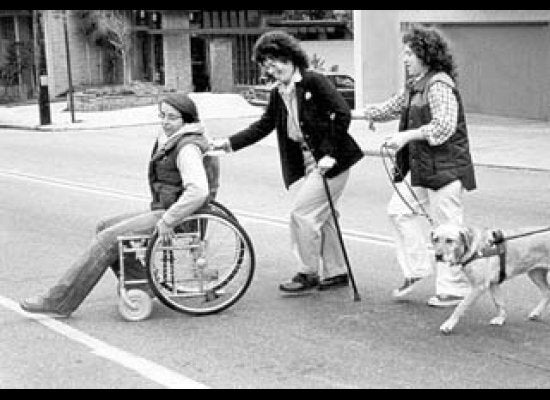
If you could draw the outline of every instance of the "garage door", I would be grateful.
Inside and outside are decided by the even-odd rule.
[[[467,112],[471,112],[514,117],[545,119],[550,117],[549,106],[550,76],[549,72],[550,62],[549,26],[545,23],[535,24],[448,24],[439,27],[451,41],[458,66],[458,82]]]

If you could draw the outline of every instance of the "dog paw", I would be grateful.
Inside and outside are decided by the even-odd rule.
[[[496,326],[500,326],[504,325],[505,321],[505,317],[499,316],[498,316],[490,320],[490,325]]]

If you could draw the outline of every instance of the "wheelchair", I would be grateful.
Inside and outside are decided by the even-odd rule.
[[[174,229],[175,234],[170,243],[163,243],[156,232],[152,235],[118,236],[120,269],[119,286],[119,300],[118,309],[123,318],[129,321],[140,321],[150,317],[154,297],[168,307],[176,311],[198,316],[218,313],[233,305],[244,295],[252,280],[255,268],[255,254],[251,240],[233,213],[220,203],[212,200],[204,207],[192,215],[186,218]],[[140,265],[145,269],[146,279],[127,279],[125,272],[125,261],[130,257],[140,261]]]

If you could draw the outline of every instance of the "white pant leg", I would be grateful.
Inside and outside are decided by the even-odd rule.
[[[329,278],[338,275],[347,273],[344,256],[337,230],[332,213],[331,212],[328,219],[323,225],[321,231],[322,236],[321,255],[321,260],[322,274],[323,278]],[[335,210],[346,184],[349,179],[350,170],[349,169],[336,177],[328,180],[328,184],[333,204]],[[337,219],[340,213],[336,210]]]
[[[332,276],[339,273],[344,265],[339,244],[322,178],[317,169],[306,175],[298,184],[300,188],[296,191],[290,217],[290,226],[292,250],[298,260],[298,271],[305,273],[319,273],[321,258],[323,262],[323,276]],[[335,177],[327,180],[334,204],[340,198],[349,176],[349,170]],[[333,269],[339,272],[333,273]]]
[[[456,180],[436,191],[429,190],[429,194],[431,207],[431,214],[436,225],[447,223],[463,224],[464,217],[463,198],[464,189],[460,180]],[[439,262],[436,265],[436,295],[445,295],[464,296],[468,294],[470,290],[470,286],[466,277],[458,267],[452,268],[447,263]]]
[[[405,178],[407,185],[404,181],[396,184],[398,191],[410,206],[410,208],[397,193],[394,193],[388,205],[387,211],[391,221],[394,232],[397,259],[405,278],[420,277],[432,276],[434,269],[433,255],[429,252],[427,239],[428,235],[428,225],[426,217],[419,215],[423,213],[422,208],[427,211],[428,207],[428,193],[427,189],[410,186],[410,172]],[[415,193],[416,198],[412,195],[411,190]]]

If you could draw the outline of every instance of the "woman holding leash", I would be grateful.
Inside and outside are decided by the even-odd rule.
[[[269,103],[260,119],[242,131],[226,138],[213,141],[213,150],[237,151],[258,142],[276,129],[284,184],[288,190],[292,184],[295,196],[290,218],[290,227],[292,250],[297,258],[296,275],[288,281],[280,284],[279,289],[284,292],[291,293],[303,292],[315,288],[324,289],[347,285],[350,278],[346,271],[343,255],[323,180],[326,179],[331,197],[335,203],[340,197],[348,180],[351,166],[361,159],[363,155],[360,149],[347,131],[351,120],[350,110],[343,98],[323,75],[308,70],[308,58],[296,39],[282,30],[263,33],[254,46],[254,60],[259,63],[266,74],[275,79],[276,85],[271,91]]]
[[[398,193],[394,193],[388,205],[388,211],[395,235],[397,258],[405,277],[403,285],[393,291],[393,296],[398,299],[408,294],[421,279],[432,274],[434,259],[428,249],[427,235],[423,223],[422,211],[429,210],[428,218],[435,226],[447,222],[462,224],[464,216],[463,201],[463,191],[476,189],[474,169],[469,149],[468,137],[463,105],[456,84],[456,67],[445,40],[437,30],[416,26],[403,35],[403,56],[408,79],[404,90],[379,105],[366,105],[364,112],[365,119],[376,122],[383,122],[400,118],[399,131],[387,137],[385,146],[396,152],[396,167],[394,171],[394,179]],[[436,263],[436,295],[429,299],[428,305],[445,307],[457,305],[469,291],[467,280],[460,270],[453,270],[447,265]]]

